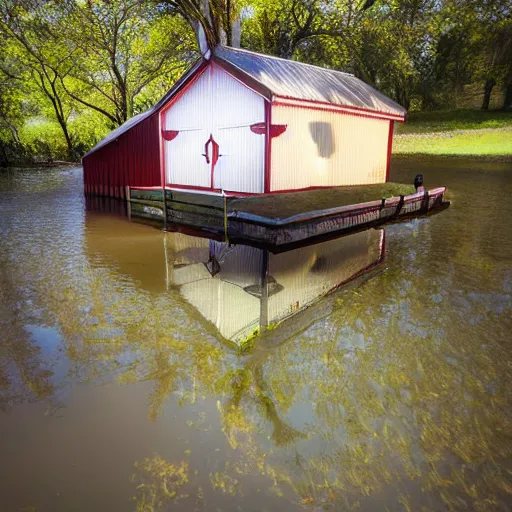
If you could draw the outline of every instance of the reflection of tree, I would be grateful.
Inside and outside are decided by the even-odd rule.
[[[5,409],[10,406],[27,401],[38,400],[54,394],[54,387],[52,383],[53,372],[48,368],[41,356],[41,350],[31,339],[31,335],[24,327],[25,322],[23,308],[23,302],[13,283],[12,278],[8,272],[6,266],[0,265],[0,331],[2,335],[2,341],[0,345],[0,409]]]
[[[166,461],[158,456],[154,456],[135,463],[136,472],[133,476],[133,480],[136,486],[137,496],[133,498],[136,502],[136,512],[155,512],[161,510],[168,503],[184,497],[178,494],[183,486],[188,482],[188,464],[183,461],[178,464],[173,464]]]
[[[502,304],[490,310],[488,298],[475,295],[476,287],[461,293],[456,270],[433,279],[427,270],[429,247],[439,242],[427,232],[419,232],[420,252],[401,254],[388,270],[361,287],[338,295],[330,316],[284,343],[281,339],[274,349],[257,350],[241,361],[223,349],[176,292],[152,294],[121,278],[114,267],[86,268],[83,275],[86,285],[72,291],[64,279],[58,283],[66,298],[65,306],[50,296],[48,301],[64,335],[68,357],[73,361],[75,374],[88,381],[115,374],[120,382],[152,381],[154,385],[149,400],[149,416],[155,420],[170,393],[177,394],[180,403],[192,403],[202,396],[217,396],[223,430],[235,455],[209,477],[211,485],[220,492],[239,495],[248,481],[243,476],[264,475],[274,493],[294,492],[299,506],[327,506],[338,502],[353,507],[362,497],[375,495],[390,485],[406,489],[409,482],[417,482],[428,496],[456,508],[458,500],[485,509],[487,499],[500,500],[510,489],[503,462],[510,455],[505,436],[510,420],[509,389],[501,377],[506,373],[506,348],[495,341],[498,328],[505,339],[510,326],[503,318],[511,308]],[[307,423],[298,421],[293,406],[309,406]],[[402,502],[415,509],[414,498],[403,491]],[[496,267],[489,267],[490,290],[494,288]],[[147,486],[144,503],[154,503]],[[279,339],[279,330],[268,333]],[[455,292],[447,293],[447,282]],[[395,242],[401,242],[399,230]]]
[[[177,395],[179,403],[195,403],[203,397],[216,397],[223,432],[233,452],[223,467],[213,470],[209,482],[220,492],[241,495],[254,474],[264,477],[273,492],[293,497],[300,507],[353,507],[391,487],[389,495],[400,496],[390,506],[421,510],[422,504],[434,510],[467,508],[475,510],[498,509],[512,492],[507,464],[512,455],[509,433],[512,422],[509,339],[512,328],[510,293],[502,279],[511,273],[506,261],[483,251],[482,231],[460,222],[453,228],[449,215],[462,215],[455,210],[434,218],[388,229],[388,270],[358,288],[341,293],[329,301],[331,314],[287,340],[280,339],[281,328],[266,334],[276,340],[274,349],[269,342],[241,359],[224,349],[209,329],[175,291],[155,292],[144,288],[108,258],[89,253],[71,258],[63,246],[39,255],[23,254],[2,273],[0,329],[5,334],[0,351],[0,393],[9,400],[19,401],[52,394],[51,377],[23,327],[31,314],[20,306],[26,298],[19,290],[28,288],[33,310],[42,310],[38,323],[58,326],[70,364],[70,380],[97,382],[114,377],[124,384],[150,380],[154,385],[148,403],[150,418],[157,419],[170,393]],[[167,477],[182,466],[155,459],[138,465],[141,504],[155,508],[176,492]],[[495,221],[486,210],[487,224]],[[447,245],[453,249],[443,252],[438,249]],[[56,229],[47,236],[59,236]]]
[[[279,398],[286,389],[283,405],[286,411],[291,403],[313,404],[314,419],[307,433],[316,454],[305,460],[305,470],[289,479],[299,483],[307,501],[327,481],[332,488],[346,496],[374,494],[391,483],[419,481],[426,494],[442,500],[447,507],[456,509],[463,501],[470,508],[488,509],[511,493],[510,476],[504,469],[512,450],[505,434],[511,422],[509,381],[502,379],[508,372],[507,348],[499,342],[510,330],[511,305],[498,295],[478,296],[482,282],[458,284],[460,270],[432,279],[427,276],[429,244],[428,232],[424,230],[419,236],[424,254],[402,254],[393,271],[384,273],[357,290],[342,295],[320,333],[314,325],[302,335],[277,347],[274,353],[255,354],[263,363],[268,392]],[[483,276],[492,291],[498,282],[493,275]],[[454,291],[447,294],[447,280]],[[413,499],[403,495],[403,503]],[[406,271],[411,265],[416,269],[410,273]]]

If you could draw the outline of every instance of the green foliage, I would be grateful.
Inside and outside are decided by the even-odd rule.
[[[130,0],[80,2],[72,0],[56,3],[33,2],[28,0],[1,1],[0,6],[0,129],[2,144],[17,145],[30,155],[36,146],[49,146],[47,153],[55,157],[75,160],[111,130],[135,114],[153,105],[195,57],[195,45],[192,31],[185,21],[153,3]],[[29,128],[25,147],[17,134],[32,116],[45,119],[36,130]],[[58,124],[63,137],[57,137],[53,132],[54,121]],[[66,150],[62,152],[61,141],[64,137]]]
[[[66,142],[64,138],[60,127],[57,122],[43,118],[32,120],[21,128],[20,133],[20,140],[28,153],[38,160],[46,162],[50,162],[54,160],[66,160],[67,154]]]
[[[21,159],[30,157],[37,148],[48,145],[53,158],[77,159],[111,130],[154,104],[198,55],[195,33],[201,23],[210,43],[237,44],[240,24],[242,47],[353,73],[414,112],[457,107],[468,86],[479,87],[478,101],[486,109],[497,103],[504,109],[512,108],[512,23],[509,0],[472,1],[448,0],[379,0],[364,2],[357,0],[284,0],[278,3],[267,0],[215,0],[208,2],[197,0],[166,0],[154,2],[137,0],[38,2],[34,0],[0,0],[0,163],[12,163],[15,153]],[[27,146],[18,135],[33,118],[45,118],[37,130],[28,127]],[[58,138],[54,133],[55,122],[63,134]]]

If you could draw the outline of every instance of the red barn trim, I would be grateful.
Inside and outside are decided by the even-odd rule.
[[[308,100],[299,100],[276,96],[272,103],[274,106],[290,106],[316,110],[328,111],[338,113],[342,113],[359,116],[382,119],[386,119],[403,122],[405,117],[357,107],[345,106],[340,106],[328,103],[310,101]]]
[[[160,114],[165,114],[171,107],[175,103],[182,97],[184,93],[188,91],[195,83],[200,77],[208,67],[208,62],[204,61],[194,74],[186,81],[178,91],[163,104],[160,106],[159,110]]]
[[[266,101],[264,106],[265,110],[265,149],[264,172],[264,193],[269,193],[271,188],[271,131],[271,112],[272,106],[270,102]]]
[[[270,100],[272,99],[272,92],[263,85],[232,64],[214,56],[212,59],[213,63],[223,70],[240,83],[265,99]]]
[[[386,182],[389,182],[390,178],[390,166],[392,151],[393,137],[394,125],[394,121],[390,120],[389,124],[388,145],[387,154],[386,175]]]

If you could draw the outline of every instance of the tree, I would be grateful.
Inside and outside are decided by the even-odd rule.
[[[73,109],[59,79],[73,57],[68,48],[54,44],[59,30],[58,21],[62,16],[54,3],[42,3],[35,0],[0,0],[0,31],[5,39],[7,46],[6,51],[16,63],[19,70],[18,76],[24,74],[28,76],[31,85],[51,104],[53,112],[65,138],[69,158],[76,158],[73,139],[68,128],[68,121]]]
[[[189,24],[195,32],[197,43],[203,55],[210,49],[219,44],[222,44],[236,47],[240,47],[240,21],[241,11],[243,6],[241,0],[163,0],[163,3],[175,9]]]
[[[61,76],[61,84],[68,94],[77,102],[100,113],[107,118],[112,128],[118,126],[134,115],[138,108],[137,101],[145,105],[144,93],[157,82],[165,83],[165,89],[195,56],[192,33],[182,20],[160,7],[136,0],[92,0],[84,4],[70,1],[67,14],[68,26],[65,37],[59,44],[68,45],[68,51],[74,55],[72,64]]]

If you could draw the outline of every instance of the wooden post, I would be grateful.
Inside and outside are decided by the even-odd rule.
[[[131,220],[131,198],[130,187],[128,186],[125,187],[125,192],[127,204],[127,211],[128,219]]]
[[[261,288],[260,311],[260,332],[263,332],[268,326],[268,270],[269,252],[266,250],[262,250],[262,267],[260,276],[261,280]]]
[[[227,197],[224,192],[225,191],[222,191],[224,202],[224,223],[225,243],[229,244],[228,230],[228,226],[227,207]]]
[[[166,190],[165,185],[164,183],[163,190],[163,207],[164,223],[163,228],[165,232],[167,229],[167,205]]]
[[[170,278],[169,267],[168,255],[167,242],[167,233],[164,233],[164,241],[163,239],[164,247],[165,266],[166,270],[166,291],[169,291]]]

